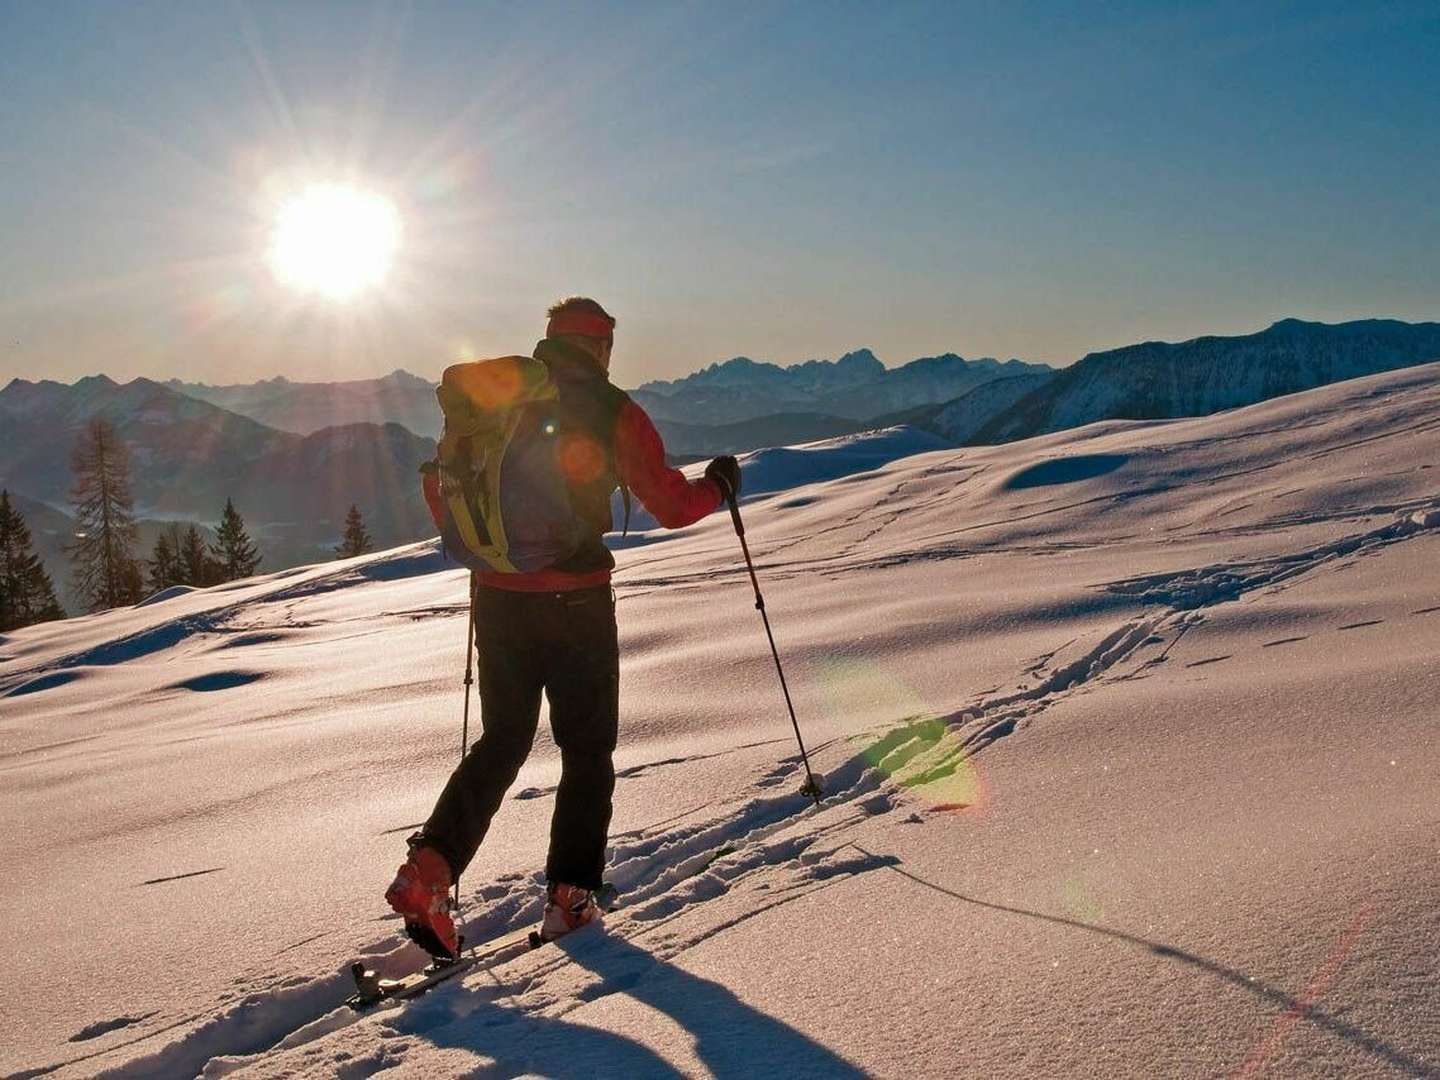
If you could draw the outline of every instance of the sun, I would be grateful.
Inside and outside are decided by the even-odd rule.
[[[284,284],[342,302],[383,282],[400,243],[400,217],[393,202],[381,195],[342,184],[311,184],[281,205],[271,237],[268,261],[274,276]]]

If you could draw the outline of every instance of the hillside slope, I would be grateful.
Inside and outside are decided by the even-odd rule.
[[[382,378],[318,383],[296,382],[280,377],[249,384],[219,386],[170,380],[164,384],[174,390],[250,418],[269,427],[306,436],[325,428],[363,423],[382,425],[395,422],[421,437],[438,438],[441,430],[441,416],[436,404],[435,383],[399,369]]]
[[[1259,333],[1235,337],[1207,336],[1180,343],[1149,342],[1089,355],[985,424],[973,438],[976,443],[998,443],[1111,419],[1157,419],[1204,415],[1371,374],[1440,359],[1440,323],[1409,324],[1393,320],[1371,319],[1332,325],[1285,318]]]
[[[819,809],[800,796],[797,753],[727,515],[622,551],[616,583],[623,655],[620,769],[608,872],[623,899],[607,927],[471,974],[418,1002],[358,1019],[340,1006],[352,957],[392,973],[419,965],[379,900],[410,828],[422,819],[457,754],[466,579],[424,544],[19,632],[0,642],[0,815],[17,827],[0,834],[0,974],[23,992],[0,998],[0,1070],[79,1076],[444,1074],[912,1076],[1435,1075],[1440,1062],[1440,875],[1436,869],[1440,604],[1440,364],[1370,377],[1198,420],[1106,423],[999,447],[937,450],[847,472],[822,447],[787,462],[789,486],[746,500],[747,530],[798,714],[827,794]],[[472,940],[535,920],[559,756],[544,733],[463,885]]]
[[[71,482],[71,451],[92,416],[109,418],[129,453],[136,510],[142,516],[216,522],[227,498],[232,498],[274,566],[304,552],[313,560],[338,538],[346,510],[353,502],[362,506],[370,532],[383,544],[425,536],[431,525],[419,491],[418,466],[434,455],[434,442],[395,424],[356,423],[303,435],[280,431],[141,377],[123,385],[99,375],[68,384],[14,380],[0,392],[0,415],[9,444],[0,467],[0,486],[53,506],[66,506]]]

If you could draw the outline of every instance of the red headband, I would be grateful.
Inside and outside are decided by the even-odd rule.
[[[551,317],[547,325],[546,337],[554,337],[570,334],[603,339],[613,341],[613,324],[607,317],[587,312],[561,312]]]

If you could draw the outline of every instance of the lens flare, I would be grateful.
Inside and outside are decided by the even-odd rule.
[[[833,661],[820,667],[820,681],[834,713],[842,717],[859,709],[872,715],[902,718],[863,749],[867,762],[935,811],[968,811],[972,816],[983,815],[993,806],[993,795],[974,758],[970,757],[954,728],[939,716],[916,692],[889,670],[860,661]]]
[[[275,278],[291,287],[342,302],[383,282],[400,242],[400,218],[394,204],[384,196],[339,184],[312,184],[281,206],[271,238],[268,261]]]

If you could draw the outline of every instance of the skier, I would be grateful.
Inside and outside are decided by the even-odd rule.
[[[615,778],[612,757],[618,729],[618,644],[611,574],[615,561],[601,539],[613,526],[609,499],[618,486],[633,492],[663,527],[680,528],[701,519],[740,490],[740,472],[734,456],[717,456],[694,482],[666,464],[663,442],[646,412],[608,380],[616,320],[594,299],[573,296],[550,307],[546,335],[532,353],[558,389],[558,400],[571,424],[585,429],[560,451],[568,490],[565,513],[573,514],[579,543],[555,564],[523,571],[477,568],[472,579],[482,732],[447,782],[427,822],[409,840],[409,856],[386,893],[387,902],[404,917],[409,936],[439,958],[454,958],[460,947],[450,909],[449,890],[475,854],[505,794],[529,754],[538,723],[542,691],[548,696],[553,737],[561,753],[561,776],[555,799],[546,869],[548,883],[541,938],[549,941],[596,920]],[[444,519],[443,501],[427,476],[427,497],[439,523]]]

